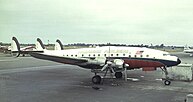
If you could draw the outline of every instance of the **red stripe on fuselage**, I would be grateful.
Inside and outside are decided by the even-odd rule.
[[[138,68],[151,67],[160,67],[164,66],[164,64],[160,62],[156,61],[143,60],[133,59],[128,59],[124,60],[124,62],[129,65],[129,68]]]

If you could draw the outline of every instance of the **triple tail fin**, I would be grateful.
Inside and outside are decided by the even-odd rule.
[[[64,50],[63,45],[59,39],[57,39],[55,45],[55,50]]]
[[[19,57],[21,53],[22,54],[29,54],[33,52],[39,53],[43,52],[45,48],[42,42],[39,38],[37,38],[36,49],[31,51],[29,51],[21,50],[19,42],[16,37],[12,37],[11,50],[12,53],[18,53],[16,57]]]

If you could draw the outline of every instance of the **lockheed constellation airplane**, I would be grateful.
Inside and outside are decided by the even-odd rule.
[[[67,49],[63,49],[63,46],[59,39],[55,46],[55,50],[46,50],[42,42],[39,38],[37,38],[36,49],[37,50],[31,51],[26,52],[31,55],[31,56],[39,59],[48,60],[65,64],[76,65],[82,67],[82,68],[91,69],[91,71],[95,73],[95,76],[93,76],[92,81],[95,84],[100,84],[102,79],[100,75],[97,74],[100,72],[105,72],[104,76],[106,75],[107,71],[114,73],[115,77],[118,78],[122,78],[122,73],[124,70],[128,70],[142,68],[143,70],[150,71],[156,70],[156,68],[161,68],[165,74],[166,77],[164,83],[166,85],[170,85],[171,81],[170,81],[168,76],[167,67],[176,66],[181,63],[181,61],[178,57],[170,55],[168,52],[151,49],[142,47],[126,47],[108,46],[92,48]],[[25,52],[20,50],[20,46],[18,41],[14,36],[12,39],[12,51],[15,52],[22,53]]]

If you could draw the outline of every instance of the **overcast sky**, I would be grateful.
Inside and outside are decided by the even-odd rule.
[[[0,42],[11,42],[11,37],[16,36],[20,42],[25,43],[34,43],[37,37],[41,38],[43,42],[48,43],[48,39],[52,44],[58,38],[64,43],[108,43],[139,44],[160,44],[164,43],[166,45],[183,45],[187,44],[193,46],[193,0],[0,0]]]

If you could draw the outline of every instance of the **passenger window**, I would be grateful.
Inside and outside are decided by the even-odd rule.
[[[146,55],[146,57],[149,57],[149,55]]]
[[[110,55],[113,56],[113,54]]]
[[[68,55],[67,54],[67,56],[68,56]]]
[[[89,56],[90,58],[90,53]]]
[[[100,54],[97,55],[100,56]]]
[[[119,56],[119,54],[116,54],[116,56]]]
[[[129,58],[131,58],[131,55],[129,55]]]
[[[137,56],[138,55],[133,56],[136,58]]]
[[[74,56],[77,57],[77,55]]]
[[[82,54],[82,58],[84,55],[85,54]]]
[[[140,57],[143,57],[143,55],[140,55]]]
[[[92,55],[95,56],[95,54]]]
[[[122,55],[125,56],[125,54]]]
[[[106,54],[103,55],[106,57]]]
[[[70,56],[73,57],[73,55]]]

